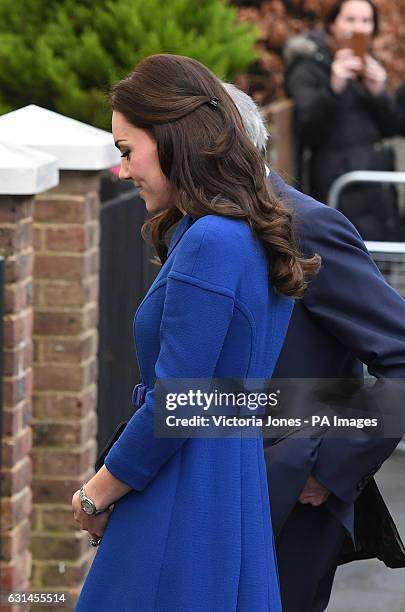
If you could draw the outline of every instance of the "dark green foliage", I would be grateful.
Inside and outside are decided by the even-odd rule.
[[[253,48],[258,36],[257,31],[252,25],[237,23],[235,9],[222,0],[0,0],[0,114],[33,103],[98,126],[108,129],[110,113],[107,94],[112,84],[125,76],[142,57],[159,52],[177,53],[194,57],[208,66],[222,78],[232,79],[236,73],[246,68],[257,56]]]

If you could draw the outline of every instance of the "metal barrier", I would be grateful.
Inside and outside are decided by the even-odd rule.
[[[341,192],[349,185],[355,183],[380,183],[401,184],[405,184],[405,172],[368,171],[359,170],[346,173],[336,179],[333,183],[328,194],[327,202],[330,207],[338,208],[338,203]]]
[[[405,296],[405,242],[383,242],[367,241],[366,245],[376,264],[390,285],[394,287],[404,298]],[[405,184],[405,172],[365,171],[360,170],[346,173],[336,179],[332,185],[328,195],[328,205],[334,208],[338,208],[339,198],[343,190],[349,185],[356,183],[380,183]]]
[[[389,284],[399,292],[401,296],[405,298],[405,242],[401,243],[395,242],[378,242],[366,241],[365,243],[367,248],[381,272]]]

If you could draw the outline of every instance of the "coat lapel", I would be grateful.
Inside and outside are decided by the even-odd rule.
[[[187,231],[192,224],[194,220],[190,215],[184,215],[182,219],[180,220],[174,233],[169,244],[168,257],[177,245],[186,231]]]

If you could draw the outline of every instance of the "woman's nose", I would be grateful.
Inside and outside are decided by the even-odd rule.
[[[124,165],[122,162],[121,165],[119,173],[119,179],[122,180],[126,180],[130,179],[130,175],[128,169],[127,164]]]
[[[361,34],[369,35],[370,33],[370,24],[362,21],[355,24],[354,31],[355,32]]]

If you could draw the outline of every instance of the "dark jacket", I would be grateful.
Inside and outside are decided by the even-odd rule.
[[[405,136],[405,83],[403,83],[397,90],[395,94],[395,98],[396,100],[399,117],[400,124],[399,133],[400,135]]]
[[[362,398],[366,411],[389,393],[395,410],[401,415],[403,402],[403,385],[400,380],[405,379],[405,300],[386,283],[373,261],[360,237],[352,225],[343,215],[288,186],[277,174],[271,171],[269,177],[274,193],[292,208],[295,217],[297,233],[301,250],[306,254],[317,253],[322,257],[322,269],[311,282],[302,300],[296,302],[285,342],[274,372],[274,378],[301,379],[362,379],[363,363],[367,365],[369,373],[377,378],[384,387],[380,396],[378,386],[363,394]],[[372,437],[359,433],[358,437],[336,438],[325,436],[290,437],[273,445],[271,440],[264,441],[269,480],[272,485],[270,491],[273,525],[276,535],[280,533],[299,496],[310,473],[332,492],[325,506],[357,540],[356,525],[363,531],[368,529],[367,538],[376,540],[382,535],[373,533],[372,523],[364,525],[363,516],[358,516],[356,502],[382,464],[391,454],[404,432],[403,420],[399,419],[397,440],[391,437]],[[364,551],[357,555],[350,558],[362,558]],[[376,551],[370,555],[381,556]],[[369,507],[370,519],[373,512]]]
[[[370,95],[359,81],[350,81],[342,95],[336,95],[330,87],[332,56],[326,43],[325,34],[318,31],[295,37],[289,41],[285,51],[286,65],[286,92],[294,100],[296,131],[301,147],[311,151],[309,174],[309,188],[312,196],[325,203],[330,188],[336,177],[353,170],[394,170],[394,155],[392,149],[383,142],[384,138],[397,134],[399,130],[398,113],[394,99],[386,92],[378,96]],[[398,208],[395,188],[376,185],[362,184],[349,187],[342,193],[339,208],[355,225],[365,240],[400,240],[403,234]]]

